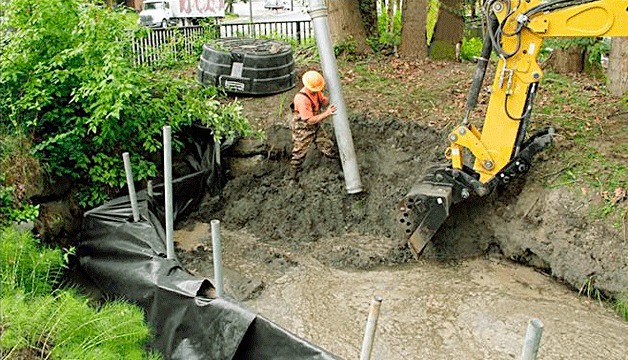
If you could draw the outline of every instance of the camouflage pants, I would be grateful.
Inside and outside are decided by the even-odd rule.
[[[292,125],[292,138],[293,142],[292,157],[290,162],[293,168],[300,169],[300,168],[304,161],[310,144],[314,141],[317,147],[323,155],[334,159],[337,155],[334,147],[334,143],[321,126],[318,124],[311,125],[302,120],[298,114],[293,116]]]

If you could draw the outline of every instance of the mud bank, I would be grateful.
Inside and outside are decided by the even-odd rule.
[[[323,158],[315,148],[308,154],[298,186],[291,186],[285,177],[290,146],[290,130],[282,124],[269,127],[265,144],[238,146],[226,155],[232,177],[221,196],[206,198],[201,209],[191,221],[222,220],[228,229],[245,229],[269,244],[288,246],[296,253],[309,252],[313,243],[332,237],[342,239],[353,234],[372,237],[380,251],[374,252],[345,245],[341,239],[332,253],[311,254],[325,266],[365,269],[375,266],[415,262],[401,242],[395,219],[396,205],[428,166],[444,161],[442,154],[446,134],[430,127],[394,119],[375,119],[359,116],[351,119],[355,147],[365,192],[359,195],[346,195],[339,162]],[[586,220],[587,200],[564,190],[544,188],[541,181],[549,169],[539,166],[533,168],[526,179],[509,188],[481,199],[473,199],[453,208],[451,216],[424,252],[424,259],[446,259],[461,260],[491,253],[537,268],[577,289],[588,283],[609,295],[616,295],[628,285],[625,273],[627,266],[623,239],[619,231]]]

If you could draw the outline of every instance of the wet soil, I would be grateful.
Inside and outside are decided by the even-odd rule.
[[[379,107],[364,112],[350,86],[346,102],[352,106],[350,122],[364,193],[347,195],[340,162],[324,158],[315,148],[310,150],[297,186],[287,180],[290,133],[285,112],[273,110],[291,94],[244,100],[245,110],[255,124],[266,131],[266,140],[261,143],[245,139],[223,155],[230,178],[221,195],[207,195],[201,206],[177,231],[179,257],[189,271],[212,278],[209,220],[221,219],[227,293],[289,330],[342,357],[357,359],[370,298],[375,295],[384,296],[374,359],[400,359],[423,358],[507,359],[519,357],[527,321],[536,316],[546,324],[540,358],[624,359],[628,349],[628,325],[602,303],[595,302],[595,294],[617,295],[627,288],[625,233],[588,215],[589,198],[564,188],[549,188],[544,185],[559,169],[551,152],[541,156],[526,178],[483,199],[472,199],[451,209],[451,215],[417,262],[403,245],[395,219],[396,205],[429,166],[445,161],[442,154],[449,121],[445,110],[440,118],[426,115],[424,109],[384,111]],[[451,112],[459,108],[460,97],[443,87],[434,97],[443,101],[441,106]],[[472,71],[471,67],[458,66],[453,70],[460,76]],[[414,112],[421,117],[401,118]],[[577,289],[589,296],[578,297]]]
[[[418,262],[390,266],[380,265],[368,269],[358,269],[354,266],[331,266],[319,260],[343,256],[342,248],[348,247],[373,257],[386,257],[388,242],[383,238],[354,234],[325,238],[310,244],[308,252],[293,251],[279,244],[271,244],[243,230],[221,230],[225,269],[225,287],[228,294],[293,333],[345,359],[358,359],[370,301],[375,294],[383,297],[372,359],[510,359],[519,358],[528,321],[532,318],[539,318],[545,326],[538,359],[625,359],[628,341],[628,325],[611,310],[597,302],[578,297],[570,290],[544,274],[495,256],[442,261],[424,259]],[[196,250],[178,252],[189,269],[198,274],[211,277],[211,242],[208,238],[192,241],[193,233],[208,234],[209,224],[197,223],[177,232],[187,241],[181,246]]]

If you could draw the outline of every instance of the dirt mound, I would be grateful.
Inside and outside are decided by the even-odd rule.
[[[196,219],[204,221],[214,218],[221,219],[227,228],[245,229],[269,244],[281,244],[295,251],[312,253],[321,263],[336,267],[361,268],[412,261],[412,256],[403,244],[395,219],[397,203],[420,177],[426,167],[445,161],[442,154],[446,134],[440,130],[416,123],[391,118],[374,119],[363,116],[352,116],[350,122],[364,193],[350,196],[345,190],[340,163],[323,157],[317,149],[310,149],[298,186],[291,185],[287,179],[290,144],[290,129],[279,125],[268,128],[266,143],[247,153],[237,150],[225,154],[233,178],[227,183],[222,195],[205,199]],[[494,253],[531,265],[566,281],[576,288],[591,284],[612,296],[627,287],[621,275],[626,261],[621,255],[619,234],[598,224],[590,224],[586,219],[585,208],[575,202],[583,201],[563,190],[544,189],[534,180],[539,174],[533,169],[526,180],[481,199],[473,199],[452,208],[450,217],[425,250],[423,257],[427,259],[461,259]],[[359,234],[361,239],[371,236],[388,239],[384,245],[353,241],[351,234]]]
[[[229,224],[247,229],[268,241],[286,241],[295,245],[316,241],[323,238],[352,233],[381,236],[400,241],[395,221],[395,204],[405,193],[427,165],[439,161],[443,136],[430,128],[393,119],[376,120],[363,117],[351,118],[353,135],[361,178],[365,190],[362,194],[350,195],[346,193],[340,161],[325,158],[315,149],[311,149],[305,161],[298,186],[290,185],[287,176],[289,151],[279,150],[285,148],[285,139],[290,139],[290,130],[285,127],[273,127],[268,131],[269,149],[273,149],[276,156],[255,158],[253,162],[236,158],[231,159],[232,170],[239,174],[226,185],[222,198],[215,198],[206,203],[207,208],[216,209],[215,202],[224,204],[218,216]],[[397,262],[407,259],[407,254],[397,251],[367,263]],[[248,171],[235,170],[244,163],[248,164]],[[367,266],[360,260],[361,266]]]

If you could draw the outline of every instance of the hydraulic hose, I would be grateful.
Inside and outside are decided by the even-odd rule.
[[[469,114],[476,106],[479,93],[485,77],[487,66],[488,65],[493,47],[491,33],[495,33],[498,27],[498,23],[496,18],[490,15],[488,18],[487,30],[484,35],[483,45],[474,76],[470,91],[469,92],[466,105],[466,113],[464,122],[467,123]]]

